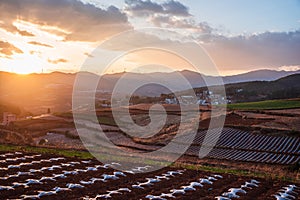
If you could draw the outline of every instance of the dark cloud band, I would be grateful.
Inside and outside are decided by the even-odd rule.
[[[0,27],[10,32],[17,32],[22,35],[31,36],[29,32],[18,30],[13,24],[16,20],[20,20],[43,26],[48,26],[57,27],[66,31],[64,35],[65,40],[80,41],[99,41],[111,35],[131,28],[131,26],[125,14],[117,8],[113,6],[103,9],[94,6],[90,4],[85,4],[78,0],[10,0],[12,1],[4,0],[0,0],[0,18],[3,22]]]
[[[150,0],[127,0],[125,1],[126,5],[125,9],[130,15],[137,16],[150,16],[154,14],[168,14],[176,16],[192,16],[190,15],[188,7],[177,1],[171,0],[165,2],[161,4],[154,2]]]

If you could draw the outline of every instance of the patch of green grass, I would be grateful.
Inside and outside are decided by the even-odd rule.
[[[7,152],[14,152],[19,151],[31,153],[53,154],[68,157],[76,157],[82,159],[92,159],[96,157],[87,151],[73,150],[56,149],[43,147],[23,146],[0,144],[0,151]],[[140,163],[148,165],[162,166],[166,166],[172,164],[170,163],[165,161],[148,159],[143,159],[135,157],[130,158],[126,157],[122,157],[121,155],[112,155],[108,153],[96,153],[95,155],[99,160],[104,161],[111,161],[113,160],[117,162],[118,161],[137,163]]]
[[[296,178],[292,178],[284,176],[280,176],[275,174],[269,174],[261,172],[255,172],[247,170],[237,169],[232,169],[216,167],[209,166],[203,165],[183,164],[184,163],[175,163],[171,166],[175,167],[179,167],[194,170],[198,170],[210,172],[215,173],[231,174],[239,176],[253,177],[266,179],[270,179],[285,181],[295,182],[299,182],[300,181]]]
[[[94,157],[88,152],[86,151],[67,150],[56,149],[39,147],[26,146],[22,146],[8,145],[1,144],[0,147],[0,151],[9,151],[7,152],[21,151],[31,153],[35,153],[54,154],[69,157],[77,157],[83,159],[90,159]]]
[[[279,109],[283,109],[300,108],[300,100],[268,100],[266,101],[252,102],[240,103],[232,104],[228,104],[227,107],[229,109],[248,110],[264,110]]]
[[[267,175],[264,173],[257,173],[246,170],[232,169],[216,167],[209,166],[203,165],[184,164],[179,163],[175,163],[174,166],[177,167],[182,167],[188,169],[195,170],[199,170],[211,172],[216,173],[224,173],[237,175],[242,176],[247,176],[260,177],[264,177]]]

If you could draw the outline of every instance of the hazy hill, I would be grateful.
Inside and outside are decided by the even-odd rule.
[[[17,106],[15,106],[10,104],[6,102],[0,102],[0,123],[2,123],[3,115],[4,112],[9,112],[14,113],[18,115],[22,114],[21,113],[20,107],[19,109]]]
[[[142,81],[155,82],[159,82],[157,81],[168,83],[176,88],[177,91],[188,89],[181,84],[178,80],[178,75],[181,75],[187,79],[190,83],[193,88],[202,87],[207,85],[206,82],[211,83],[210,85],[214,85],[218,84],[219,77],[209,76],[203,75],[192,71],[184,70],[179,72],[161,73],[158,72],[154,73],[141,74],[137,73],[121,73],[102,76],[102,80],[104,80],[100,82],[100,87],[112,91],[116,82],[118,81],[121,76],[127,75],[123,78],[127,86],[130,85],[139,85]],[[259,70],[250,72],[231,76],[223,76],[222,79],[225,84],[242,82],[257,81],[270,81],[274,80],[293,74],[300,73],[300,71],[286,71],[264,70]],[[149,85],[145,87],[136,92],[137,95],[158,96],[162,93],[168,93],[169,90],[160,86],[154,85],[151,86]]]
[[[227,97],[230,97],[233,101],[238,102],[256,101],[260,100],[281,99],[292,98],[296,98],[300,97],[300,74],[295,74],[272,81],[256,81],[237,83],[225,84],[226,93]],[[206,89],[204,88],[199,88],[195,91]]]
[[[258,71],[254,71],[246,73],[230,76],[223,77],[225,83],[235,83],[240,82],[259,81],[271,81],[276,80],[280,78],[285,77],[289,75],[296,74],[300,73],[300,70],[296,71],[285,71],[267,70],[256,70]]]
[[[41,113],[45,112],[49,108],[56,110],[69,110],[71,105],[71,101],[72,87],[74,80],[75,74],[66,74],[57,72],[49,74],[40,74],[20,75],[4,72],[0,72],[0,101],[7,102],[18,106],[24,108],[30,112],[37,113]]]
[[[59,72],[55,72],[47,74],[38,74],[20,75],[4,72],[0,72],[0,101],[8,102],[34,113],[43,113],[49,108],[54,112],[70,110],[71,108],[73,84],[77,74],[68,74]],[[213,83],[218,78],[211,76],[206,76],[195,72],[184,70],[179,72],[161,73],[160,72],[143,74],[137,73],[120,73],[103,75],[97,88],[110,93],[121,76],[125,80],[124,87],[124,91],[126,94],[126,87],[133,85],[138,85],[144,81],[155,83],[159,81],[168,83],[179,91],[189,89],[186,88],[179,82],[177,77],[178,73],[186,78],[190,83],[193,88],[201,87],[206,85],[204,79],[208,80]],[[277,79],[291,74],[300,73],[300,71],[282,71],[261,70],[232,76],[222,77],[225,83],[229,83],[244,82],[247,86],[247,81],[268,81]],[[154,96],[158,96],[162,93],[171,93],[167,88],[154,84],[150,84],[137,90],[136,95]],[[90,80],[94,80],[99,78],[97,75],[89,73],[84,73],[88,75],[89,79],[81,83],[82,90],[89,88]],[[296,80],[288,80],[292,82],[285,82],[284,78],[281,82],[291,87],[296,84]],[[259,87],[255,87],[249,91],[261,90],[265,87],[263,82]]]

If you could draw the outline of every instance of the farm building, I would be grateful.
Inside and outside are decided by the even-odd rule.
[[[2,125],[6,126],[10,124],[12,122],[17,120],[17,116],[15,114],[7,112],[4,112],[3,115],[3,120]]]

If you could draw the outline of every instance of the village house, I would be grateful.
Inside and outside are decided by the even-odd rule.
[[[7,112],[4,112],[3,115],[3,120],[2,125],[6,126],[10,124],[12,122],[16,121],[17,119],[17,118],[16,114],[11,113]]]

